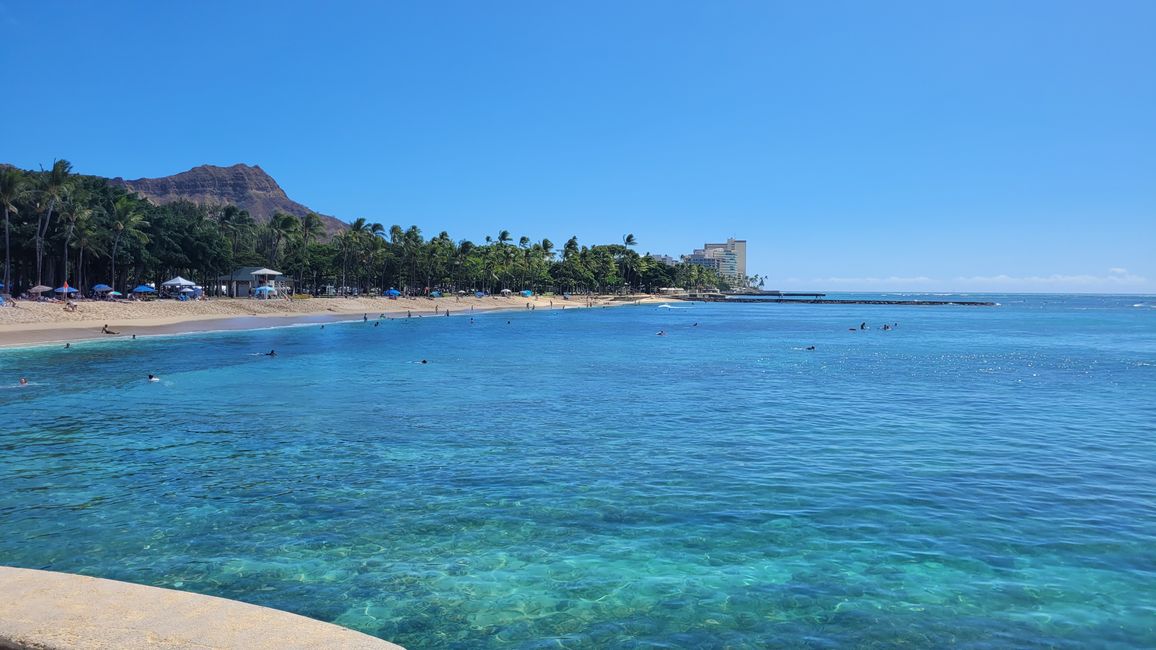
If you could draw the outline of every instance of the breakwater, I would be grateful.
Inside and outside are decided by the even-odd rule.
[[[973,306],[990,307],[997,306],[997,303],[988,301],[961,301],[957,300],[943,301],[919,300],[888,300],[866,299],[809,299],[760,297],[756,298],[731,298],[723,296],[695,296],[691,297],[678,297],[679,300],[719,303],[745,303],[816,304],[869,305],[937,306],[953,305],[958,306]]]

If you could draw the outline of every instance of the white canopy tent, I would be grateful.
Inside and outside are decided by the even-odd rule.
[[[181,288],[188,287],[192,287],[197,284],[188,280],[180,276],[178,276],[163,283],[162,286],[167,287]]]

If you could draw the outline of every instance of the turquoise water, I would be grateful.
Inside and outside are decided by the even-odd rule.
[[[997,308],[758,304],[648,306],[434,318],[216,333],[0,352],[0,564],[80,573],[240,599],[346,625],[412,648],[1156,647],[1156,297],[971,296],[1000,302]]]

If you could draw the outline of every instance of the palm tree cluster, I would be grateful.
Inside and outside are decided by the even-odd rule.
[[[503,289],[568,292],[654,291],[661,287],[726,287],[722,280],[710,269],[688,264],[670,266],[636,252],[637,241],[632,234],[624,236],[621,243],[583,246],[572,236],[559,253],[549,239],[514,238],[505,229],[481,243],[452,239],[446,231],[426,240],[418,227],[385,226],[362,218],[330,237],[320,216],[311,213],[302,217],[279,213],[263,224],[237,206],[204,206],[185,201],[156,205],[103,178],[73,174],[69,162],[61,160],[39,173],[0,166],[0,208],[4,212],[3,293],[17,293],[36,284],[58,286],[66,282],[83,290],[101,282],[123,291],[139,283],[160,281],[179,274],[217,293],[217,278],[244,266],[270,266],[292,276],[298,292],[318,293],[331,286],[342,292],[368,293],[395,287],[408,294],[457,290],[496,292]]]

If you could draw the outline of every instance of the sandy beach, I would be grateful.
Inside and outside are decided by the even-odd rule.
[[[78,301],[76,312],[65,311],[63,303],[20,301],[14,306],[0,307],[0,348],[98,339],[232,329],[245,329],[304,323],[341,321],[365,315],[369,317],[444,317],[447,311],[454,317],[498,310],[546,310],[612,306],[659,299],[646,296],[572,296],[568,301],[556,296],[489,296],[480,298],[463,296],[434,299],[422,297],[389,299],[383,297],[283,299],[266,300],[218,298],[205,301],[183,302],[168,300],[137,302]],[[104,325],[117,334],[103,334]]]

